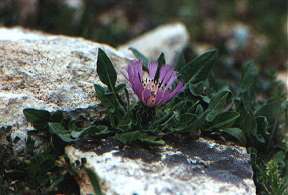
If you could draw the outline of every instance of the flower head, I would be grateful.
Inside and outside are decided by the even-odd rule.
[[[170,100],[175,96],[180,93],[184,90],[184,86],[183,82],[179,81],[174,89],[172,84],[176,83],[177,77],[177,73],[172,66],[168,65],[164,65],[158,68],[158,62],[153,62],[148,65],[148,71],[143,70],[141,61],[135,60],[128,64],[128,71],[127,69],[128,76],[127,78],[129,81],[133,90],[138,97],[145,105],[149,107],[153,107],[164,104]]]

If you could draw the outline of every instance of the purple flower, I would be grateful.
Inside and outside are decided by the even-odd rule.
[[[153,107],[164,104],[170,100],[175,96],[180,93],[184,90],[184,86],[183,82],[179,81],[174,89],[172,88],[173,84],[177,79],[177,73],[172,66],[168,65],[163,65],[157,74],[158,65],[157,62],[153,62],[148,65],[148,72],[142,69],[142,64],[139,60],[134,60],[128,64],[128,71],[127,69],[128,76],[127,78],[129,81],[133,90],[138,97],[145,105],[149,107]]]

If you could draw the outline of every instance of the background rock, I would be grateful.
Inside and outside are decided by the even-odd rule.
[[[89,149],[89,152],[84,152],[71,146],[66,147],[66,153],[71,162],[80,161],[82,157],[87,159],[86,168],[89,168],[95,172],[99,178],[99,182],[102,187],[103,193],[109,195],[115,194],[124,195],[148,195],[206,195],[210,194],[217,195],[252,195],[256,194],[253,179],[253,173],[250,164],[250,158],[245,148],[237,146],[233,146],[218,144],[213,141],[206,140],[202,138],[196,141],[189,140],[176,144],[174,139],[173,144],[167,145],[158,150],[139,148],[136,147],[120,149],[116,146],[112,145],[108,146],[102,145],[93,149]],[[92,192],[84,189],[92,189],[86,183],[80,186],[83,194],[88,194]]]
[[[287,71],[283,71],[281,72],[277,75],[277,79],[281,80],[286,86],[286,87],[288,91],[288,69]]]
[[[129,42],[117,48],[126,55],[131,57],[133,56],[132,51],[128,50],[130,46],[131,47],[135,48],[142,52],[144,55],[148,56],[152,59],[156,60],[159,55],[163,52],[166,58],[166,62],[169,64],[173,64],[175,61],[175,57],[176,57],[175,53],[179,53],[187,44],[189,41],[189,36],[188,32],[183,24],[179,23],[175,23],[174,25],[165,25],[145,34],[144,35]]]

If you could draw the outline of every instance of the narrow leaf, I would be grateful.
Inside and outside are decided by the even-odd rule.
[[[144,56],[146,55],[144,55],[139,51],[136,49],[131,47],[131,48],[128,49],[131,50],[133,54],[138,60],[142,61],[142,62],[145,68],[146,67],[147,69],[149,61],[147,57]]]
[[[159,66],[166,64],[165,55],[164,53],[161,53],[157,60]]]
[[[189,63],[185,65],[180,69],[180,73],[182,74],[183,78],[186,82],[187,83],[192,82],[194,83],[207,79],[213,66],[215,63],[218,56],[217,50],[213,49],[195,58]]]
[[[75,138],[74,140],[71,136],[70,132],[65,129],[61,123],[48,123],[49,125],[49,131],[50,133],[55,135],[59,138],[64,142],[68,142],[66,143],[72,142],[77,140]]]
[[[99,178],[93,170],[89,168],[85,168],[85,170],[90,180],[93,187],[94,191],[96,194],[97,195],[104,195],[104,194],[101,189],[100,180]]]
[[[50,118],[50,114],[49,112],[45,110],[41,110],[29,108],[25,109],[24,108],[23,112],[27,120],[28,121],[32,123],[33,124],[37,124],[41,123],[48,122]]]
[[[252,62],[250,61],[246,63],[245,62],[242,74],[243,75],[241,79],[240,86],[241,92],[247,91],[247,90],[251,89],[255,85],[258,73],[258,71],[255,64]]]
[[[138,131],[131,131],[133,132],[128,132],[115,135],[115,138],[124,144],[129,144],[137,142],[147,143],[152,144],[159,145],[163,145],[165,142],[157,137],[148,135],[145,133]]]
[[[94,88],[98,97],[98,94],[100,96],[104,96],[105,94],[105,89],[101,86],[97,84],[96,85],[95,83]]]
[[[210,129],[214,129],[221,128],[233,125],[233,124],[236,120],[237,119],[240,117],[240,114],[236,112],[230,111],[232,112],[225,112],[220,114],[214,119],[212,123],[214,124],[210,127]]]
[[[226,129],[222,129],[221,131],[233,137],[239,141],[240,143],[245,144],[246,144],[246,139],[245,135],[241,129],[237,128],[224,128]]]
[[[98,50],[97,67],[97,72],[100,80],[111,90],[113,89],[116,83],[117,78],[117,74],[114,68],[112,63],[109,58],[102,49],[99,48]]]
[[[216,93],[214,97],[212,97],[209,103],[209,107],[208,105],[206,120],[209,122],[213,121],[216,116],[224,110],[227,105],[227,100],[231,92],[229,89],[225,88]]]

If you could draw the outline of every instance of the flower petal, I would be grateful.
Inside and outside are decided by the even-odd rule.
[[[156,97],[155,104],[160,105],[164,99],[164,98],[167,94],[164,93],[166,92],[162,90],[158,90]]]
[[[140,61],[134,60],[128,66],[128,71],[127,69],[128,75],[128,79],[134,92],[135,92],[139,99],[141,99],[141,95],[144,88],[143,87],[141,82],[141,78],[143,74],[142,69],[142,65]]]
[[[151,91],[147,89],[145,89],[142,91],[141,98],[142,102],[146,105],[148,105],[147,102],[148,99],[151,95]]]
[[[168,81],[174,71],[172,66],[168,65],[163,65],[165,66],[161,67],[160,72],[159,79],[158,81],[161,85],[162,86],[164,87],[165,84],[167,84],[167,79]]]
[[[165,88],[165,89],[169,89],[174,82],[177,78],[177,73],[174,71],[170,71],[172,72],[167,73],[165,78],[163,79],[162,86],[166,87]]]
[[[155,79],[156,71],[157,73],[158,64],[156,62],[152,62],[148,64],[148,67],[149,77],[152,81],[153,80]]]
[[[180,81],[177,85],[175,89],[171,92],[171,91],[163,97],[163,99],[161,103],[165,103],[178,94],[184,91],[185,87],[183,83],[183,82]]]
[[[167,65],[163,65],[160,70],[159,81],[163,80],[168,71],[174,70],[173,69],[173,67],[169,65],[165,64]]]

